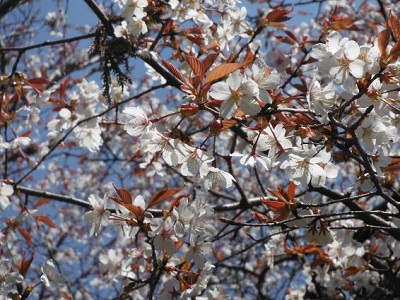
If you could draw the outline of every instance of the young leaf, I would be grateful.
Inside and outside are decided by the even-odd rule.
[[[52,228],[57,228],[57,227],[53,221],[47,217],[45,216],[40,216],[35,219],[39,222],[41,222],[47,225]]]
[[[378,47],[381,55],[384,55],[388,44],[390,39],[390,30],[391,29],[387,28],[383,30],[378,34]]]
[[[35,208],[37,208],[42,205],[47,204],[50,200],[46,198],[41,198],[32,206]]]
[[[177,78],[184,84],[188,84],[187,80],[186,79],[180,71],[172,64],[165,60],[162,60],[162,64]]]
[[[157,192],[153,195],[149,201],[149,207],[156,205],[164,201],[170,197],[182,191],[183,187],[178,189],[167,188]]]
[[[219,54],[217,51],[216,53],[212,53],[207,56],[203,61],[203,64],[204,70],[208,70],[213,64],[217,58]]]
[[[196,75],[201,79],[199,80],[203,79],[205,72],[205,70],[201,61],[193,56],[189,55],[186,58],[186,60],[194,73]]]
[[[31,248],[33,246],[32,239],[28,231],[25,229],[21,227],[19,227],[18,230],[19,232],[23,237],[26,241]]]
[[[395,38],[398,42],[400,39],[400,22],[397,16],[390,14],[389,21],[389,25],[393,32]]]
[[[206,83],[210,83],[211,82],[216,81],[243,67],[248,64],[247,60],[246,62],[238,63],[229,63],[218,66],[212,70],[206,78]]]
[[[19,266],[18,270],[21,275],[25,277],[27,272],[29,269],[32,262],[34,258],[34,254],[33,252],[28,260],[25,260],[25,252],[23,252]]]
[[[122,201],[122,203],[129,204],[133,203],[132,202],[132,198],[130,194],[127,190],[123,189],[119,189],[113,184],[114,189],[115,189]]]

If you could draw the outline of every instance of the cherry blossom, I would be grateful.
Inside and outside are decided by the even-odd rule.
[[[46,287],[50,287],[50,286],[54,285],[57,287],[63,287],[66,283],[66,278],[56,270],[56,267],[53,261],[54,260],[49,259],[43,264],[41,268],[43,275],[41,276],[41,280]]]
[[[16,290],[14,285],[23,281],[23,276],[17,272],[12,272],[11,269],[11,262],[10,260],[5,258],[6,257],[1,257],[0,260],[0,295],[4,296],[5,298],[11,292],[16,292]]]
[[[203,181],[203,185],[206,191],[207,190],[221,186],[221,187],[228,188],[232,186],[233,181],[236,181],[234,177],[229,173],[222,170],[214,167],[209,167],[208,172]]]
[[[400,249],[399,219],[400,119],[399,7],[386,1],[385,5],[371,1],[288,1],[290,5],[256,1],[214,0],[158,0],[68,1],[68,10],[62,1],[37,1],[33,4],[28,1],[0,1],[1,32],[0,37],[0,157],[2,162],[0,192],[0,298],[109,299],[342,299],[395,299],[400,298],[396,278]],[[79,12],[89,12],[79,19]]]
[[[260,135],[254,138],[254,143],[256,143],[258,151],[265,151],[269,150],[268,155],[270,157],[272,157],[279,153],[283,152],[287,149],[289,149],[292,147],[292,143],[286,136],[286,131],[282,124],[277,124],[274,129],[270,124],[265,130],[260,133]]]
[[[107,226],[109,221],[110,212],[107,208],[108,196],[104,194],[103,200],[97,196],[92,194],[88,199],[93,209],[92,211],[85,213],[84,218],[91,223],[91,227],[90,232],[91,235],[97,235],[101,226]]]
[[[281,168],[285,170],[286,174],[295,182],[304,186],[310,183],[314,186],[324,185],[327,178],[336,178],[339,168],[329,162],[331,158],[331,154],[323,149],[312,148],[307,150],[294,149],[288,156],[288,160],[281,163]]]
[[[262,109],[255,99],[258,93],[258,86],[253,80],[244,78],[242,74],[238,71],[235,72],[230,74],[226,82],[218,82],[211,87],[210,92],[211,97],[219,100],[223,100],[220,110],[221,110],[221,116],[226,119],[229,119],[233,117],[237,111],[239,106],[245,114],[255,115]]]
[[[326,44],[319,43],[314,46],[310,55],[316,59],[321,60],[321,64],[319,68],[320,73],[325,74],[329,74],[334,78],[334,82],[338,84],[344,83],[349,80],[349,74],[353,75],[356,78],[360,78],[364,75],[366,67],[365,62],[358,58],[361,52],[360,47],[355,41],[350,40],[347,38],[342,38],[338,32],[332,31],[326,38]]]
[[[129,134],[133,136],[137,136],[143,133],[151,124],[144,112],[141,108],[137,107],[128,107],[123,110],[123,113],[128,115],[131,117],[127,124],[124,125],[124,130],[126,130]]]
[[[14,192],[13,187],[10,185],[3,182],[2,182],[0,186],[0,210],[4,210],[5,209],[9,206],[10,202],[9,198]]]

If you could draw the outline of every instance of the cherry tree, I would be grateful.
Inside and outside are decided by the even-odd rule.
[[[0,157],[2,163],[0,189],[0,298],[17,299],[393,299],[399,298],[400,202],[400,92],[400,6],[388,0],[354,1],[117,0],[109,1],[41,1],[8,0],[0,2]]]

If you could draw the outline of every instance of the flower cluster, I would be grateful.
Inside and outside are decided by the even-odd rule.
[[[155,270],[154,261],[163,261],[163,265],[159,266],[160,271],[167,274],[161,278],[161,288],[160,297],[169,291],[170,284],[182,293],[181,297],[196,296],[204,290],[213,266],[208,262],[211,252],[212,243],[210,241],[217,231],[209,221],[213,215],[213,209],[205,201],[198,198],[190,203],[188,198],[179,198],[179,202],[161,217],[156,217],[150,214],[145,214],[145,201],[141,196],[137,196],[130,206],[123,204],[117,205],[115,214],[110,214],[106,207],[108,196],[105,194],[104,201],[91,194],[89,199],[93,207],[92,211],[85,214],[85,219],[91,223],[91,235],[98,234],[101,225],[105,226],[112,225],[119,227],[129,240],[137,242],[134,251],[126,258],[120,250],[110,249],[100,256],[100,264],[103,273],[113,280],[147,280]],[[184,278],[181,277],[182,265],[187,266],[194,265],[185,271],[198,279],[195,284],[186,284],[182,286]],[[143,232],[147,238],[146,242],[138,239]]]

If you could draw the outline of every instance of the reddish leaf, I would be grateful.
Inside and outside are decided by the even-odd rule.
[[[256,212],[251,212],[252,218],[257,221],[265,223],[268,223],[272,220],[270,219],[263,214]]]
[[[238,122],[235,120],[222,120],[222,127],[221,131],[227,130],[228,129],[235,125]]]
[[[209,74],[206,79],[206,83],[210,83],[211,82],[216,81],[245,66],[249,62],[244,62],[240,63],[229,63],[218,66],[212,70]]]
[[[149,207],[153,206],[160,203],[164,201],[170,197],[178,193],[183,190],[183,187],[179,189],[176,189],[168,188],[157,192],[153,195],[149,201]]]
[[[298,42],[298,40],[295,34],[288,30],[283,31],[294,41]]]
[[[290,182],[289,186],[288,187],[287,193],[289,200],[293,201],[293,200],[295,197],[295,192],[296,186],[294,182]]]
[[[66,292],[64,292],[63,295],[64,299],[67,300],[72,300],[72,299],[68,293]]]
[[[23,253],[19,266],[19,273],[23,276],[25,277],[26,274],[29,269],[32,262],[34,258],[34,253],[32,253],[29,259],[25,261],[25,253]]]
[[[399,42],[400,38],[400,22],[397,16],[390,14],[389,21],[389,25],[392,30],[395,37]]]
[[[267,19],[270,23],[273,22],[278,22],[278,23],[286,21],[291,19],[291,17],[286,16],[293,11],[282,7],[277,7],[267,15]]]
[[[41,206],[42,205],[47,204],[50,200],[46,198],[40,198],[33,206],[33,208],[37,208]]]
[[[142,220],[143,218],[143,214],[144,210],[139,206],[131,204],[122,204],[122,205],[136,216],[137,220]],[[138,224],[133,224],[136,225]]]
[[[383,30],[378,34],[378,47],[381,55],[384,55],[388,44],[390,40],[390,30],[391,29],[387,28]]]
[[[287,209],[288,211],[288,205],[285,203],[280,201],[270,200],[262,200],[262,203],[267,206],[270,210],[277,214],[279,214],[285,212]]]
[[[32,132],[31,128],[30,130],[27,131],[22,134],[21,137],[29,137]]]
[[[284,197],[287,195],[283,195],[282,192],[281,188],[278,189],[280,190],[272,190],[268,189],[268,193],[269,192],[273,195],[278,198],[278,201],[283,202],[283,203],[288,204],[289,202],[287,198],[288,197]]]
[[[28,231],[25,229],[21,227],[19,227],[18,230],[19,232],[24,238],[30,247],[32,247],[33,244],[32,241],[31,237]]]
[[[189,84],[188,83],[186,79],[180,71],[173,65],[167,61],[166,60],[162,60],[162,64],[177,78],[183,83],[185,84]]]
[[[400,55],[400,40],[398,40],[394,45],[391,50],[388,59],[388,63],[392,63],[395,62]]]
[[[289,10],[282,7],[277,7],[279,8],[276,8],[267,15],[261,23],[262,26],[266,26],[268,25],[278,27],[284,27],[285,25],[280,23],[287,21],[291,19],[291,17],[287,16],[288,14],[292,12],[292,10]]]
[[[51,81],[50,81],[44,78],[31,78],[33,79],[29,79],[28,82],[31,84],[49,84],[53,82]]]
[[[114,189],[115,189],[119,196],[122,201],[122,203],[127,204],[131,204],[132,202],[132,198],[130,194],[127,190],[123,189],[119,189],[113,184]]]
[[[219,54],[217,51],[216,53],[212,53],[207,56],[203,61],[203,64],[204,70],[208,70],[213,64],[217,58]]]
[[[193,56],[189,55],[186,58],[186,60],[194,73],[196,75],[202,80],[204,76],[205,72],[205,70],[201,61]],[[194,86],[196,86],[195,84]]]
[[[59,91],[60,95],[60,103],[63,107],[65,105],[65,101],[66,89],[68,85],[68,79],[65,79],[60,85]]]
[[[333,22],[332,29],[337,30],[337,31],[349,29],[354,25],[355,21],[355,20],[349,17],[343,17],[345,18],[341,18]]]
[[[43,216],[40,216],[35,219],[39,222],[41,222],[47,225],[52,228],[57,228],[57,227],[53,221],[47,217]]]

